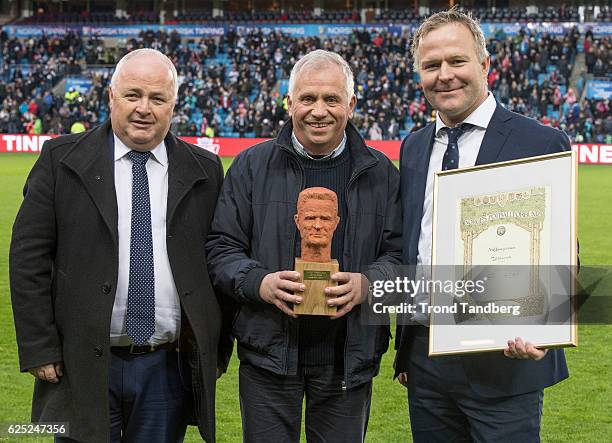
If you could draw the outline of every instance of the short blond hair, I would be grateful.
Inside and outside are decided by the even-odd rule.
[[[474,39],[475,49],[479,62],[482,62],[489,54],[486,47],[486,40],[478,20],[472,16],[471,12],[463,12],[458,9],[456,5],[446,11],[442,11],[432,15],[422,22],[414,34],[411,45],[411,51],[414,62],[413,67],[416,72],[419,72],[419,59],[418,52],[419,46],[422,40],[427,34],[436,29],[448,24],[456,23],[464,25],[471,33]]]

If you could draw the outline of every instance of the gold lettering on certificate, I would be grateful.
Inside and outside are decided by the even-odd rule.
[[[487,295],[477,301],[470,296],[468,301],[472,303],[487,303],[493,301],[515,304],[521,306],[521,315],[540,315],[544,309],[544,301],[541,289],[541,266],[551,264],[548,256],[550,237],[550,188],[545,186],[464,197],[458,199],[459,223],[456,239],[456,263],[463,263],[463,279],[472,279],[472,269],[477,266],[504,266],[503,271],[493,272],[489,279]],[[528,269],[528,272],[507,272],[514,266]]]

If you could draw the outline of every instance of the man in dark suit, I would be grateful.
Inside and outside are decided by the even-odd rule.
[[[97,128],[81,134],[61,137],[46,142],[25,186],[23,202],[14,226],[10,252],[11,291],[21,369],[36,376],[31,419],[36,422],[68,422],[69,434],[60,440],[96,442],[140,441],[161,442],[182,441],[188,423],[197,422],[204,440],[215,440],[214,408],[215,380],[228,364],[232,344],[207,272],[204,246],[223,176],[220,160],[213,154],[183,142],[168,132],[178,89],[176,71],[171,61],[159,51],[143,49],[127,54],[117,65],[109,90],[110,120]]]
[[[433,178],[436,171],[516,159],[567,150],[571,147],[568,138],[559,131],[504,109],[487,90],[487,75],[490,62],[483,33],[475,19],[454,9],[433,15],[424,22],[414,35],[412,47],[415,69],[419,72],[425,97],[437,111],[436,121],[407,137],[402,144],[400,164],[404,247],[402,263],[423,269],[431,265],[432,206]],[[510,337],[505,352],[428,358],[428,330],[426,321],[415,316],[412,320],[423,325],[411,326],[399,324],[396,339],[396,374],[408,390],[412,433],[415,441],[538,441],[544,388],[568,377],[563,350],[540,350],[518,338]]]

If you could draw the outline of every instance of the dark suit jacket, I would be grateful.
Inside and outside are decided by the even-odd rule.
[[[58,384],[36,381],[33,400],[32,417],[34,421],[58,421],[70,423],[70,436],[80,441],[107,442],[109,438],[108,374],[109,370],[109,332],[118,272],[117,208],[113,160],[109,152],[110,120],[101,126],[85,133],[60,137],[46,142],[26,182],[23,202],[14,225],[10,253],[11,291],[21,370],[59,361],[64,361],[64,375]],[[188,368],[192,368],[194,403],[201,434],[208,441],[215,440],[214,407],[216,368],[228,365],[232,344],[228,331],[222,328],[222,312],[211,285],[207,270],[204,245],[223,177],[222,166],[217,156],[181,141],[169,133],[165,140],[169,159],[169,177],[167,213],[167,248],[172,271],[180,299],[182,312],[181,349],[186,351]]]
[[[544,359],[537,361],[508,359],[500,352],[462,356],[464,367],[473,389],[482,396],[491,397],[512,395],[539,390],[556,383],[568,377],[568,373],[563,350],[549,350]],[[533,120],[507,110],[498,104],[487,129],[476,160],[476,165],[519,159],[569,150],[570,142],[564,133],[553,128],[544,126]],[[400,156],[401,194],[403,209],[403,236],[404,240],[403,261],[404,265],[415,265],[417,261],[418,245],[429,162],[435,136],[435,122],[408,136],[402,144]],[[407,371],[410,351],[409,347],[411,328],[398,325],[395,344],[397,352],[395,364],[396,374]]]

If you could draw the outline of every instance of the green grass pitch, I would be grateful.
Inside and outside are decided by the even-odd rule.
[[[541,439],[546,442],[612,442],[612,359],[606,334],[612,335],[612,325],[580,325],[579,330],[579,347],[566,350],[571,378],[546,390]],[[37,156],[30,154],[0,154],[0,406],[0,423],[4,429],[8,423],[28,422],[33,381],[31,375],[19,373],[8,283],[8,250],[12,224],[22,198],[21,191],[26,177]],[[612,189],[612,166],[580,166],[579,171],[579,232],[581,259],[583,265],[612,265],[612,237],[611,233],[612,207],[609,202]],[[380,375],[375,380],[367,442],[410,442],[406,391],[392,378],[393,345],[384,357]],[[229,371],[218,383],[217,396],[217,429],[219,442],[241,442],[241,426],[237,387],[237,360],[234,354]],[[190,428],[186,441],[201,441],[194,427]],[[225,170],[232,159],[224,159]],[[41,441],[21,437],[19,441]]]

